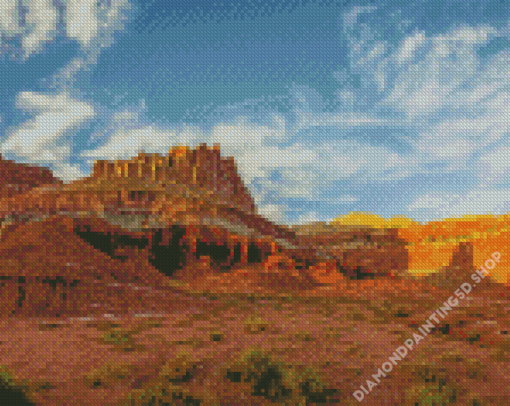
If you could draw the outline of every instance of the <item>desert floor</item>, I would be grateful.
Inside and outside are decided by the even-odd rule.
[[[314,290],[284,294],[239,283],[238,275],[230,275],[230,280],[212,276],[195,285],[144,287],[145,305],[136,304],[127,312],[108,301],[94,302],[93,297],[86,312],[58,317],[4,317],[0,319],[0,372],[5,379],[0,395],[23,398],[36,405],[147,405],[151,404],[256,405],[277,404],[300,405],[316,404],[369,405],[508,405],[510,393],[509,292],[505,286],[484,287],[482,282],[446,316],[444,320],[400,361],[360,403],[352,396],[382,365],[427,319],[456,289],[426,287],[415,280],[393,278],[359,281],[336,276],[332,282]],[[117,284],[109,289],[134,290],[140,287]]]

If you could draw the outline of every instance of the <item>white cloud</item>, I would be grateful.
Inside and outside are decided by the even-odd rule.
[[[4,38],[9,39],[20,35],[25,58],[36,52],[40,52],[43,44],[54,39],[56,35],[56,28],[58,20],[57,10],[52,4],[51,0],[34,0],[28,4],[26,15],[23,18],[23,14],[20,8],[20,2],[16,0],[3,0],[0,3],[0,35],[2,38],[2,43]]]
[[[56,34],[56,25],[58,21],[58,16],[56,10],[52,5],[51,0],[34,0],[29,6],[25,25],[27,34],[23,37],[22,42],[23,49],[27,55],[40,51],[41,44],[53,40]]]
[[[10,36],[16,35],[20,30],[18,22],[17,9],[18,0],[3,0],[0,4],[0,15],[2,16],[0,19],[0,27],[2,34]]]
[[[93,108],[87,103],[74,99],[66,93],[56,94],[56,95],[31,92],[20,92],[16,98],[16,108],[35,113],[54,112],[52,113],[64,114],[81,119],[89,117],[94,114]]]
[[[97,38],[101,47],[103,47],[111,45],[113,31],[124,29],[124,23],[127,18],[125,13],[132,8],[128,0],[111,0],[107,2],[108,8],[105,1],[89,0],[72,0],[67,2],[66,14],[67,36],[76,39],[85,49],[89,48],[93,45],[93,40]]]
[[[320,147],[318,153],[321,170],[321,184],[325,184],[330,181],[341,179],[355,179],[360,182],[371,181],[380,181],[393,180],[408,176],[413,172],[419,170],[419,162],[406,156],[401,156],[391,151],[384,146],[374,146],[351,140],[339,140]]]
[[[51,78],[50,88],[65,89],[72,86],[75,79],[76,74],[87,69],[91,65],[97,63],[97,59],[103,49],[112,45],[115,32],[121,31],[125,28],[125,24],[129,18],[129,13],[132,8],[129,0],[108,0],[105,6],[105,1],[83,0],[68,0],[68,7],[66,11],[67,23],[67,36],[75,39],[79,42],[84,53],[84,56],[79,56],[70,61],[68,65],[56,72]],[[91,10],[90,14],[86,14],[84,10]]]
[[[510,147],[503,145],[483,155],[479,158],[476,166],[479,168],[479,177],[483,186],[488,186],[497,182],[508,179],[510,178]]]
[[[422,209],[447,209],[452,202],[460,200],[458,195],[449,194],[445,196],[440,194],[428,194],[417,197],[413,203],[407,206],[410,211]]]
[[[65,34],[79,42],[86,56],[75,58],[55,76],[55,80],[65,84],[72,80],[75,74],[94,61],[102,48],[111,44],[114,31],[123,28],[124,12],[130,8],[128,0],[111,0],[106,8],[104,2],[86,0],[71,0],[64,2],[62,9],[57,9],[56,3],[51,0],[33,0],[22,5],[26,8],[21,10],[21,2],[14,0],[0,1],[0,36],[4,52],[14,52],[9,46],[9,41],[16,37],[21,39],[21,52],[24,61],[32,55],[42,51],[44,45],[54,39],[59,28],[60,20],[64,18]],[[0,150],[5,153],[11,153],[25,161],[51,164],[57,176],[65,180],[70,180],[83,175],[79,167],[67,164],[72,152],[69,139],[84,122],[94,117],[94,108],[87,103],[70,97],[67,89],[63,88],[54,95],[31,92],[21,92],[16,98],[16,108],[26,111],[33,116],[30,120],[7,130],[5,140],[0,146]],[[62,16],[60,10],[65,11]]]
[[[475,169],[468,166],[471,157],[489,147],[509,134],[508,95],[510,71],[509,52],[503,51],[491,58],[491,63],[483,67],[476,50],[498,35],[498,31],[489,25],[461,26],[441,35],[429,36],[423,31],[416,31],[406,36],[394,47],[376,32],[376,17],[370,16],[373,25],[358,20],[359,10],[354,8],[343,21],[351,50],[350,71],[359,75],[362,84],[359,88],[351,86],[344,71],[336,72],[344,87],[337,92],[338,100],[345,102],[342,110],[357,105],[369,106],[370,98],[376,102],[373,112],[365,107],[364,117],[350,113],[304,116],[302,128],[327,125],[341,130],[372,125],[388,130],[406,130],[410,134],[408,141],[413,150],[404,154],[395,154],[382,147],[374,147],[362,144],[328,143],[328,152],[319,155],[319,161],[327,166],[326,175],[333,179],[356,179],[357,183],[368,181],[391,181],[429,170],[428,164],[434,162],[446,163],[444,171]],[[377,111],[398,113],[395,119],[381,119]],[[393,88],[388,86],[390,80],[394,80]]]
[[[217,143],[221,145],[222,154],[235,157],[238,169],[247,183],[256,177],[265,177],[273,170],[279,168],[292,168],[313,162],[317,159],[313,150],[297,145],[293,145],[287,148],[266,145],[266,141],[276,141],[280,142],[286,138],[285,126],[281,117],[276,118],[280,121],[276,129],[264,126],[258,126],[247,122],[247,117],[241,116],[234,123],[226,124],[220,123],[214,127],[208,140],[209,143]]]
[[[285,213],[287,206],[282,205],[270,204],[266,204],[264,205],[258,206],[258,212],[260,215],[265,217],[272,222],[282,224],[286,221],[286,217]]]
[[[195,127],[185,127],[183,131],[171,130],[167,130],[150,125],[134,129],[117,129],[110,137],[107,143],[96,149],[84,151],[80,155],[90,161],[101,159],[125,159],[137,155],[139,151],[143,150],[149,153],[160,153],[167,154],[170,147],[180,144],[196,144],[199,137],[199,129]]]
[[[475,49],[498,35],[497,30],[487,25],[459,27],[445,34],[427,37],[425,32],[416,32],[404,38],[392,53],[385,41],[366,41],[378,37],[370,25],[362,24],[358,31],[360,35],[351,37],[351,67],[362,74],[366,86],[351,92],[353,103],[364,98],[369,89],[368,84],[371,80],[377,84],[380,91],[385,90],[387,77],[396,75],[394,87],[377,103],[376,107],[405,114],[406,118],[377,123],[388,128],[407,129],[417,134],[408,140],[414,151],[405,158],[415,164],[396,171],[393,175],[408,174],[418,171],[427,163],[438,161],[449,163],[446,170],[466,169],[469,158],[507,136],[510,131],[509,101],[510,75],[509,52],[503,51],[491,58],[490,64],[482,66]],[[342,123],[333,124],[331,118],[317,117],[312,120],[312,125],[321,120],[328,121],[334,126],[343,127]],[[377,116],[368,114],[366,119],[376,123]],[[397,155],[394,159],[401,165],[404,158]],[[414,58],[419,49],[421,60]],[[347,88],[338,93],[350,93]],[[345,122],[347,127],[354,122]],[[381,153],[372,152],[377,156]]]
[[[299,224],[303,224],[321,221],[317,212],[313,211],[299,216],[297,220],[292,223]]]
[[[176,139],[176,132],[166,132],[148,125],[147,127],[115,133],[109,140],[107,144],[94,151],[94,155],[108,155],[114,157],[121,155],[135,155],[137,150],[141,148],[147,148],[148,150],[165,144],[165,140]],[[84,153],[84,157],[90,154]]]
[[[93,38],[97,35],[98,27],[99,23],[98,18],[97,0],[81,0],[79,1],[73,1],[69,3],[66,11],[67,19],[67,34],[70,38],[74,38],[84,46],[88,46]]]
[[[286,127],[286,122],[285,118],[281,115],[277,114],[272,114],[271,119],[271,127],[276,130],[275,131],[275,136],[279,136],[276,134],[284,134]]]
[[[306,129],[316,126],[333,126],[338,129],[347,129],[359,127],[365,127],[368,125],[372,125],[380,127],[383,126],[395,126],[399,124],[394,121],[396,120],[383,119],[375,117],[367,113],[354,113],[351,112],[347,113],[326,113],[318,115],[306,115],[301,112],[301,117],[300,124],[298,128],[299,130]]]
[[[407,62],[411,61],[417,49],[424,44],[426,38],[424,32],[418,32],[412,36],[405,39],[399,48],[395,57],[395,59],[400,66]]]
[[[378,8],[374,6],[354,6],[351,11],[345,14],[343,20],[345,29],[349,29],[353,27],[355,27],[358,22],[358,16],[365,13],[369,13],[374,11]]]
[[[17,0],[1,0],[0,5],[0,33],[4,42],[17,36],[21,36],[21,42],[24,60],[28,59],[31,55],[42,51],[43,45],[55,39],[59,26],[59,22],[62,16],[54,1],[50,0],[32,0],[28,2],[23,2],[24,10],[21,9],[21,2]],[[123,29],[123,23],[126,18],[124,13],[131,8],[129,0],[110,0],[107,8],[104,1],[88,0],[68,0],[63,3],[63,15],[65,23],[65,34],[70,38],[76,39],[85,50],[90,50],[91,45],[99,48],[111,45],[112,35],[115,30]],[[94,44],[94,39],[98,39],[98,43]]]
[[[49,164],[53,165],[56,175],[65,180],[70,180],[75,176],[83,176],[82,172],[77,168],[66,163],[72,154],[71,146],[66,138],[76,130],[85,122],[94,117],[94,109],[88,103],[74,99],[65,93],[54,95],[40,94],[32,92],[21,92],[16,98],[16,107],[32,114],[33,118],[16,127],[8,129],[6,139],[0,146],[0,150],[4,153],[12,153],[26,161]]]
[[[350,179],[362,173],[364,180],[390,180],[408,176],[418,164],[390,151],[384,146],[372,146],[351,140],[340,140],[323,145],[302,144],[296,143],[284,148],[271,145],[268,141],[284,141],[288,139],[300,129],[311,128],[316,125],[327,125],[341,129],[348,129],[369,124],[391,124],[390,120],[374,118],[366,114],[313,114],[300,111],[298,123],[290,128],[285,125],[284,118],[273,115],[273,121],[278,120],[278,125],[270,127],[256,125],[249,123],[247,117],[241,116],[233,123],[220,123],[213,128],[207,142],[220,144],[224,155],[235,157],[238,170],[248,186],[256,177],[263,195],[273,192],[282,198],[297,197],[312,200],[321,200],[320,195],[322,189],[330,186],[337,179]],[[272,181],[267,177],[275,170],[279,170],[282,176],[282,180]]]
[[[411,205],[407,206],[409,211],[426,210],[432,210],[439,218],[457,218],[467,214],[485,214],[489,213],[494,215],[501,214],[508,212],[510,208],[510,190],[487,190],[479,189],[471,191],[464,195],[440,194],[429,194],[418,197]]]
[[[480,147],[479,143],[471,141],[470,139],[457,137],[449,137],[448,134],[443,134],[439,133],[432,136],[423,136],[415,143],[415,147],[420,151],[431,154],[437,158],[457,159],[462,157],[471,155],[471,153]]]
[[[137,107],[129,107],[121,111],[113,112],[108,119],[109,124],[98,132],[92,134],[90,140],[95,141],[99,139],[108,140],[98,148],[84,151],[79,155],[86,159],[90,164],[96,159],[124,159],[135,156],[142,150],[148,153],[158,153],[167,154],[170,147],[178,145],[196,145],[203,141],[204,135],[198,126],[191,126],[185,125],[179,129],[170,129],[146,123],[144,116],[146,111],[145,101],[141,100]]]
[[[67,183],[76,180],[76,179],[85,177],[89,175],[88,173],[84,173],[79,167],[78,165],[72,165],[68,163],[62,162],[60,163],[54,164],[53,174],[62,180]]]
[[[3,152],[11,152],[36,162],[60,162],[71,154],[70,146],[62,146],[57,144],[68,130],[75,130],[84,122],[94,117],[94,109],[89,104],[73,99],[68,94],[48,95],[22,91],[16,98],[16,108],[32,113],[35,117],[16,128],[8,129],[7,138],[0,147]]]
[[[312,168],[310,168],[295,166],[297,167],[289,167],[282,170],[283,181],[275,183],[267,180],[260,181],[260,184],[267,190],[277,191],[279,197],[296,197],[313,200],[319,189],[320,173]]]
[[[331,198],[321,198],[318,200],[323,201],[332,204],[350,204],[359,201],[359,199],[354,196],[350,195],[344,195],[346,196],[342,196]]]
[[[412,118],[422,117],[435,113],[445,106],[449,106],[460,109],[465,108],[469,111],[477,107],[476,102],[482,94],[489,92],[484,79],[478,79],[480,64],[475,48],[487,42],[496,34],[496,30],[487,26],[479,27],[462,27],[447,34],[434,37],[426,38],[423,33],[419,33],[405,39],[396,53],[388,57],[387,61],[395,61],[401,70],[391,92],[380,104],[393,107],[408,114]],[[423,60],[414,64],[412,58],[407,55],[410,51],[415,52],[418,46],[426,50]],[[478,83],[480,89],[460,90],[462,84],[467,82]],[[485,71],[485,79],[490,79],[491,73]]]
[[[510,146],[501,146],[495,150],[488,153],[479,159],[488,164],[490,168],[490,175],[495,175],[500,174],[510,169]]]

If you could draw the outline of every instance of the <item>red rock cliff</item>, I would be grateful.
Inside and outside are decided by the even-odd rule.
[[[6,160],[0,154],[0,198],[9,198],[28,191],[35,187],[46,185],[61,185],[63,182],[54,177],[51,171],[47,168],[16,163],[10,160]]]
[[[230,157],[225,158],[221,157],[219,145],[209,148],[205,143],[194,149],[185,146],[170,148],[168,157],[157,154],[151,154],[141,153],[136,157],[129,160],[105,161],[95,161],[91,179],[117,179],[145,180],[157,185],[187,185],[191,188],[204,189],[211,194],[219,197],[219,203],[234,205],[246,213],[255,214],[255,205],[237,170],[234,160]],[[135,200],[140,197],[134,195],[127,197]]]

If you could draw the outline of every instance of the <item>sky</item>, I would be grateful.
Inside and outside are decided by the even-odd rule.
[[[126,159],[143,151],[165,154],[171,146],[219,143],[223,156],[234,156],[238,169],[261,214],[281,225],[325,221],[356,211],[384,216],[404,216],[423,222],[472,214],[503,214],[510,211],[510,118],[508,111],[510,79],[510,1],[397,0],[354,2],[347,0],[137,0],[34,0],[30,1],[4,0],[0,1],[0,153],[7,159],[49,167],[66,183],[89,175],[95,159]]]

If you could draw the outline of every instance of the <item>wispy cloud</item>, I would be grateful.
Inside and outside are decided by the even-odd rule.
[[[81,55],[73,59],[50,79],[50,92],[35,92],[27,91],[17,94],[15,108],[31,115],[31,119],[15,126],[8,128],[0,148],[5,153],[11,153],[24,160],[52,165],[56,175],[68,181],[84,176],[80,167],[69,163],[72,153],[73,137],[83,124],[95,117],[94,107],[88,102],[70,94],[75,93],[71,86],[76,74],[97,61],[97,57],[104,48],[111,45],[115,31],[123,29],[127,11],[131,9],[129,0],[98,1],[92,0],[69,0],[57,7],[57,3],[50,0],[34,0],[22,6],[18,0],[7,0],[0,3],[0,37],[2,53],[10,54],[11,59],[20,56],[24,62],[34,54],[44,52],[44,45],[56,39],[56,35],[64,35],[77,41],[81,47]],[[18,46],[14,46],[16,37],[20,39]]]
[[[2,48],[11,51],[8,46],[11,39],[21,36],[22,52],[24,60],[34,53],[41,51],[44,43],[51,41],[55,38],[59,18],[57,10],[53,5],[51,0],[35,0],[30,3],[26,9],[26,14],[20,6],[20,2],[16,0],[3,0],[0,4],[0,36],[2,44]]]
[[[408,206],[408,210],[412,213],[422,210],[429,213],[433,213],[434,218],[459,218],[467,214],[477,215],[478,214],[499,214],[510,211],[510,190],[485,190],[481,189],[472,191],[464,195],[452,194],[429,194],[421,196]]]
[[[68,139],[82,124],[94,117],[94,108],[85,102],[76,100],[64,93],[56,95],[24,92],[18,95],[16,99],[16,107],[32,115],[34,117],[17,127],[9,129],[6,139],[0,146],[2,153],[12,153],[21,158],[33,162],[54,164],[56,175],[66,180],[83,175],[77,167],[65,163],[71,156],[71,146]]]
[[[0,4],[0,29],[2,48],[8,52],[14,51],[8,45],[14,38],[21,37],[20,53],[25,60],[35,53],[43,52],[44,44],[54,40],[57,34],[63,34],[70,38],[77,40],[85,51],[95,51],[92,49],[111,45],[113,31],[123,29],[123,23],[126,19],[123,13],[131,8],[129,0],[112,0],[108,1],[86,0],[70,0],[63,2],[58,8],[56,2],[49,0],[32,0],[21,6],[19,0],[3,0]]]
[[[287,218],[286,214],[286,210],[287,206],[283,205],[269,204],[263,204],[258,207],[258,213],[273,222],[281,224],[285,223]]]

